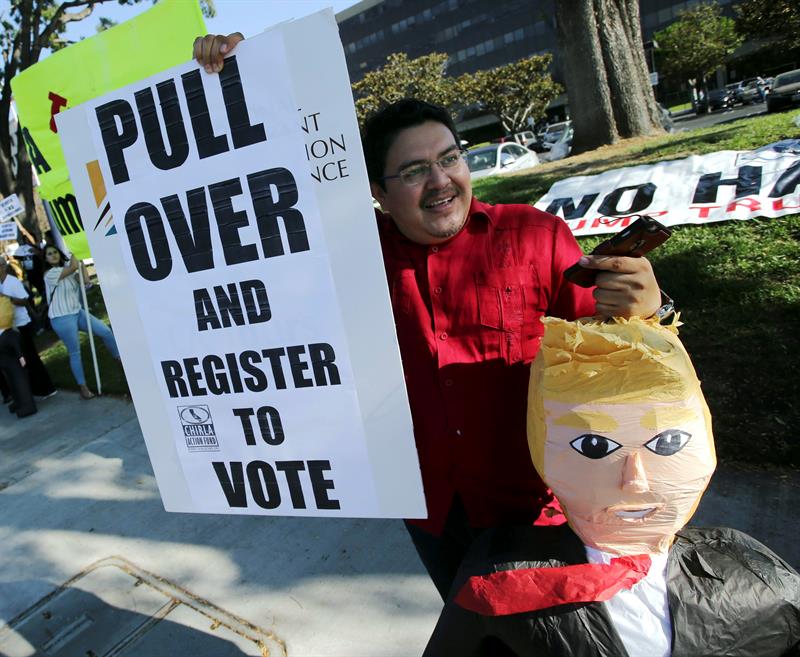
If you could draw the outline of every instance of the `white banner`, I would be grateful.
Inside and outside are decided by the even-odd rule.
[[[800,212],[800,140],[786,140],[751,151],[725,151],[678,160],[613,170],[594,176],[572,177],[555,183],[544,197],[534,204],[537,208],[563,217],[576,236],[616,232],[629,224],[633,215],[646,214],[666,225],[699,224],[729,220],[743,220],[761,216],[776,217]]]
[[[426,517],[424,498],[380,250],[343,53],[332,11],[327,11],[276,28],[239,45],[219,75],[208,75],[193,61],[58,115],[56,120],[80,207],[110,208],[86,230],[165,507],[174,511],[363,517]]]
[[[0,222],[5,222],[23,213],[24,211],[17,194],[11,194],[0,201]]]

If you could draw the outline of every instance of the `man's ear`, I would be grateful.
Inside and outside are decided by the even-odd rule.
[[[376,200],[380,203],[383,208],[384,205],[384,200],[386,195],[386,191],[381,187],[381,185],[375,182],[371,182],[370,185],[372,196]]]

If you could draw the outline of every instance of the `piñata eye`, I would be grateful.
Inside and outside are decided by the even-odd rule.
[[[658,434],[644,445],[648,449],[654,453],[663,456],[670,456],[678,452],[687,444],[692,435],[682,430],[673,429],[669,429]]]
[[[621,447],[619,443],[603,436],[595,434],[583,434],[570,442],[570,446],[577,451],[588,458],[595,459],[600,459],[612,453]]]

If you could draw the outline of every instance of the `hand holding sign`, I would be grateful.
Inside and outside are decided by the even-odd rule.
[[[204,66],[206,73],[217,73],[222,70],[223,64],[224,56],[230,53],[237,44],[245,38],[241,32],[235,32],[227,36],[209,34],[202,37],[199,36],[195,39],[193,49],[193,57],[200,65]]]

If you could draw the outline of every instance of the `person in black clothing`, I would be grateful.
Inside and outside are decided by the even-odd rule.
[[[45,367],[40,358],[34,341],[35,327],[29,312],[30,304],[29,295],[22,282],[9,271],[9,265],[4,256],[0,255],[0,293],[8,298],[14,307],[14,317],[12,325],[19,333],[22,351],[26,361],[31,390],[35,396],[43,398],[51,397],[57,392]],[[0,388],[5,395],[7,391]]]
[[[7,298],[3,297],[0,300],[0,376],[4,375],[7,381],[11,399],[9,410],[16,413],[19,418],[35,414],[37,410],[30,387],[25,359],[22,352],[19,335],[10,327],[13,315],[11,305]]]

